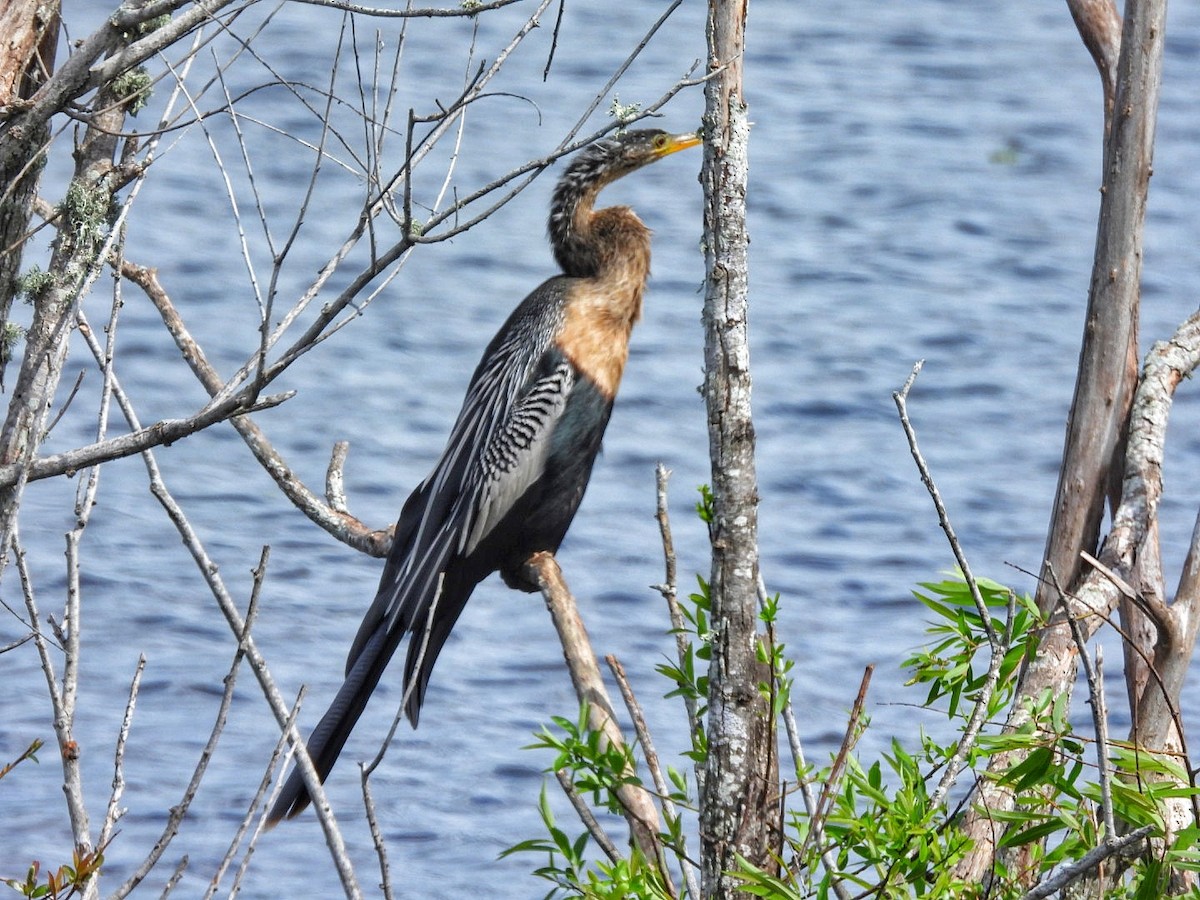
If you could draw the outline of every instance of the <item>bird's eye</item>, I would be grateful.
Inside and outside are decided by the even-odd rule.
[[[658,150],[662,150],[666,148],[668,144],[668,136],[664,134],[661,134],[654,137],[652,144],[654,149]]]

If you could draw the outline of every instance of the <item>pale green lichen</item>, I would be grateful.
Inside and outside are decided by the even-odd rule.
[[[615,94],[608,110],[608,115],[622,123],[628,122],[637,116],[640,112],[642,108],[641,104],[637,102],[629,103],[621,103],[619,96]]]
[[[122,73],[112,80],[110,87],[114,94],[126,102],[126,110],[130,116],[134,116],[147,105],[151,92],[152,79],[144,67],[139,66]]]
[[[85,271],[93,262],[108,234],[112,210],[110,194],[104,188],[86,184],[83,180],[76,178],[70,184],[60,208],[62,223],[59,237],[69,241],[67,261],[59,275],[62,284],[72,284],[82,277]]]
[[[5,322],[0,330],[0,382],[2,382],[3,370],[13,358],[15,346],[24,338],[25,330],[14,322]]]
[[[16,292],[27,302],[32,303],[53,281],[53,277],[49,272],[45,272],[35,265],[16,280]],[[5,329],[18,327],[10,323],[6,323]],[[0,335],[0,341],[7,340],[7,331],[4,335]]]

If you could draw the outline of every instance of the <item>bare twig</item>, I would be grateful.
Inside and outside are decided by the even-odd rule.
[[[246,658],[280,727],[286,729],[294,744],[299,745],[296,755],[303,770],[318,818],[325,832],[326,840],[347,897],[356,900],[362,896],[338,826],[319,779],[284,701],[248,629],[248,622],[256,610],[253,602],[245,619],[239,612],[219,572],[219,568],[209,556],[183,511],[167,488],[152,452],[147,450],[142,455],[149,479],[151,493],[160,503],[191,554],[201,574],[238,642],[238,652]],[[114,376],[112,387],[113,393],[130,427],[135,433],[141,428],[136,413]],[[260,566],[265,566],[265,551]]]
[[[594,816],[586,800],[580,795],[573,782],[570,773],[565,769],[560,769],[555,772],[557,780],[579,818],[585,827],[601,849],[612,862],[618,862],[621,858],[620,852]]]
[[[940,523],[975,605],[988,641],[990,654],[987,672],[954,753],[947,763],[938,785],[930,799],[931,807],[943,802],[956,781],[967,756],[981,731],[999,676],[1003,660],[1007,652],[1016,598],[1010,593],[1005,635],[998,634],[993,624],[991,612],[984,601],[976,579],[950,521],[944,502],[918,444],[916,434],[907,412],[907,397],[923,365],[924,360],[918,360],[901,390],[892,394],[908,444],[922,481],[934,504]]]
[[[865,669],[848,721],[844,737],[816,805],[816,812],[812,817],[814,826],[806,837],[806,843],[822,830],[832,804],[832,797],[837,793],[845,762],[858,739],[858,724],[861,718],[874,666],[869,664]]]
[[[1105,842],[1117,836],[1114,821],[1111,787],[1111,766],[1108,755],[1107,711],[1104,699],[1102,675],[1102,648],[1098,645],[1096,651],[1097,657],[1094,665],[1087,651],[1086,640],[1077,618],[1066,601],[1066,597],[1053,566],[1047,563],[1045,568],[1059,593],[1059,600],[1069,623],[1087,679],[1096,741],[1097,764],[1101,796],[1101,809]]]
[[[374,802],[370,787],[370,778],[365,765],[360,764],[361,784],[365,813],[375,851],[380,867],[381,880],[380,884],[385,900],[390,900],[394,897],[390,869],[385,841],[377,819]]]
[[[264,833],[265,809],[259,814],[269,790],[272,778],[285,754],[291,734],[297,720],[307,692],[306,687],[302,685],[291,708],[289,717],[277,740],[254,795],[222,861],[214,873],[203,900],[209,900],[216,892],[222,879],[246,834],[254,827],[230,888],[229,896],[234,897],[238,894],[242,880],[247,871],[258,841]],[[273,802],[284,782],[280,779],[270,797]],[[266,809],[271,808],[268,802]]]
[[[483,13],[510,5],[521,0],[489,0],[491,2],[463,3],[455,7],[398,8],[365,6],[338,0],[297,0],[306,4],[328,7],[357,15],[381,18],[427,18],[450,17],[475,17]]]
[[[209,405],[191,417],[162,420],[150,426],[140,427],[121,437],[107,439],[68,451],[39,458],[27,465],[15,464],[0,466],[0,488],[15,486],[23,473],[31,481],[67,474],[72,474],[80,469],[137,454],[152,448],[172,443],[232,417],[276,407],[294,396],[294,390],[262,398],[252,405],[244,405],[251,392],[248,388],[218,406]]]
[[[114,756],[114,774],[112,788],[104,821],[98,839],[98,845],[105,846],[112,837],[113,828],[125,812],[118,807],[125,789],[124,766],[125,747],[132,724],[133,715],[141,680],[146,664],[145,654],[140,654],[130,686],[129,696],[124,715],[119,731]]]
[[[680,816],[671,797],[671,790],[664,775],[643,710],[634,693],[623,666],[615,656],[610,654],[605,659],[617,682],[643,752],[647,767],[651,774],[669,830],[678,822]],[[686,854],[686,846],[681,837],[680,841],[671,848],[678,857],[682,876],[687,887],[688,897],[700,898],[695,865]],[[673,889],[673,884],[667,876],[665,857],[661,852],[659,858],[665,882],[669,889]]]
[[[34,739],[29,745],[18,757],[0,767],[0,779],[2,779],[17,766],[24,761],[31,759],[36,759],[36,754],[43,747],[43,742],[39,739]]]
[[[171,808],[162,832],[151,851],[139,866],[113,894],[115,900],[128,896],[146,877],[162,856],[177,833],[200,786],[224,729],[232,703],[238,672],[244,654],[239,644],[229,671],[223,680],[224,688],[212,728],[180,801]],[[258,604],[270,549],[264,546],[261,554],[259,565],[253,572],[254,580],[244,626],[247,630],[251,628],[257,616]]]
[[[812,781],[810,777],[792,706],[790,700],[784,705],[783,716],[786,730],[795,765],[796,774],[815,844],[820,850],[822,860],[831,877],[831,885],[839,900],[852,900],[852,896],[847,888],[835,874],[839,868],[825,835],[823,818],[817,815],[818,801],[812,790]]]
[[[348,508],[344,480],[344,468],[350,446],[348,441],[341,440],[335,442],[326,475],[326,499],[330,509],[339,514],[348,515]]]
[[[678,601],[677,586],[677,566],[669,515],[667,488],[670,471],[660,463],[656,467],[656,514],[663,546],[665,573],[664,584],[652,586],[662,594],[666,602],[675,639],[678,660],[681,671],[685,669],[690,645],[687,635],[686,623]],[[703,724],[695,697],[685,691],[683,698],[688,717],[690,736],[694,745],[697,738],[703,734]],[[702,792],[704,767],[698,762],[695,767],[698,791]]]
[[[1021,900],[1041,900],[1050,896],[1075,879],[1091,870],[1110,857],[1124,851],[1148,836],[1153,830],[1153,826],[1146,825],[1120,837],[1107,840],[1095,847],[1076,862],[1062,867],[1051,876],[1023,895]]]
[[[260,464],[292,502],[322,528],[349,545],[377,557],[385,555],[390,544],[388,531],[373,531],[353,517],[323,503],[320,497],[301,482],[273,446],[261,428],[248,416],[242,415],[232,418],[231,422]],[[210,395],[217,395],[223,387],[221,379],[183,322],[170,298],[159,281],[156,270],[126,264],[122,273],[139,285],[156,308],[192,370]]]
[[[182,879],[187,867],[189,863],[189,857],[185,854],[179,861],[165,885],[163,891],[160,896],[160,900],[165,900]]]
[[[993,626],[990,613],[982,597],[968,561],[951,524],[944,502],[917,443],[915,431],[907,414],[907,397],[925,361],[918,359],[901,389],[893,394],[893,399],[898,410],[901,423],[907,438],[909,447],[922,481],[934,504],[939,519],[939,523],[946,537],[957,564],[963,575],[975,604],[993,652],[1003,652],[1000,637]]]

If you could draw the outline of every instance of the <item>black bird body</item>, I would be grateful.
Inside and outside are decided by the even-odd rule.
[[[379,589],[350,649],[343,686],[306,744],[322,781],[327,776],[386,666],[406,635],[411,635],[405,664],[406,714],[415,728],[433,664],[477,583],[497,570],[511,588],[536,590],[521,574],[523,564],[537,551],[556,552],[580,504],[600,445],[627,357],[630,332],[639,317],[650,258],[650,231],[627,206],[593,210],[596,195],[609,182],[660,157],[700,142],[695,135],[672,136],[660,131],[636,131],[593,145],[566,171],[555,191],[549,229],[557,261],[565,273],[545,281],[518,305],[482,354],[446,447],[430,475],[409,496],[398,519]],[[301,812],[310,800],[298,768],[291,774],[269,816],[270,824]]]

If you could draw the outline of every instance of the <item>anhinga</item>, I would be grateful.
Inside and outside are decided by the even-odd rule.
[[[378,591],[349,651],[344,684],[306,744],[321,780],[327,776],[403,636],[411,633],[403,680],[410,693],[404,710],[414,728],[434,662],[477,583],[498,569],[508,586],[527,591],[537,590],[521,573],[524,562],[537,551],[556,552],[582,499],[627,358],[631,330],[640,315],[650,261],[650,231],[628,206],[593,209],[599,191],[611,182],[665,156],[701,142],[696,134],[672,135],[659,130],[635,130],[594,143],[569,166],[554,191],[548,232],[561,274],[546,281],[520,303],[490,343],[474,373],[445,449],[430,475],[414,490],[401,511]],[[269,825],[300,813],[311,800],[298,768],[292,772],[269,816]]]

